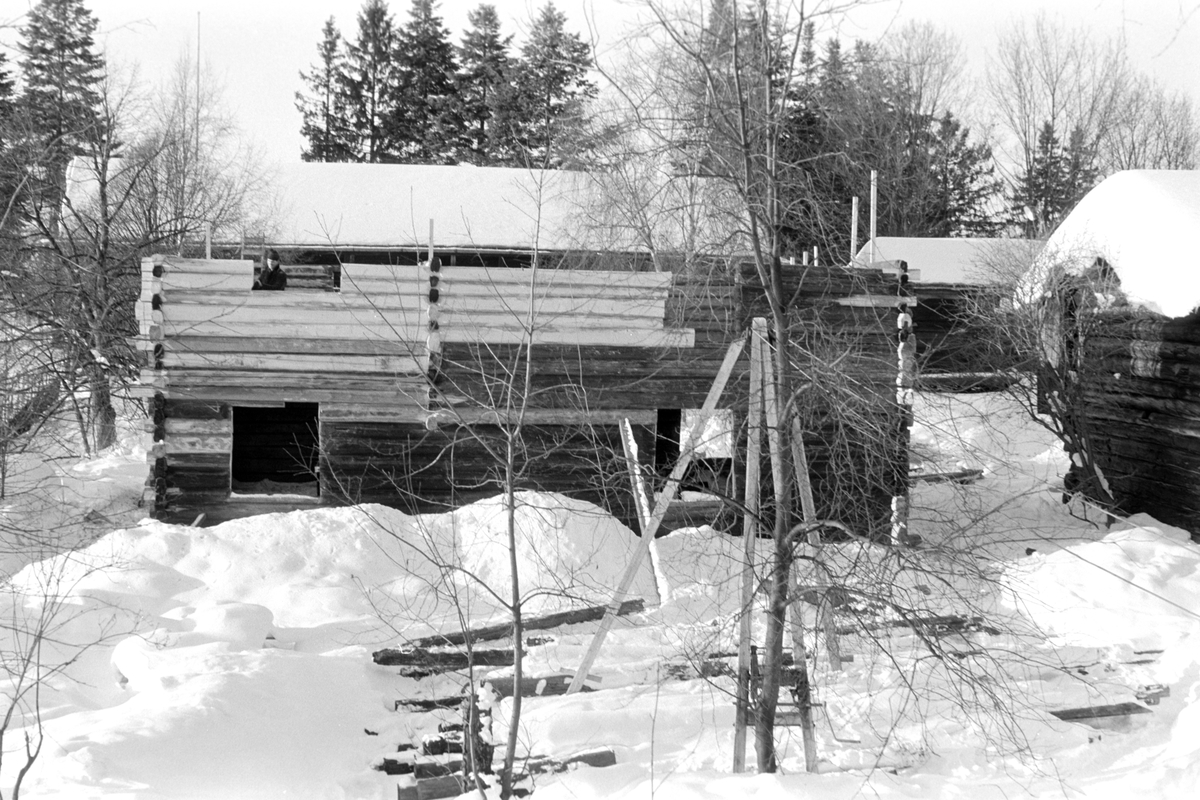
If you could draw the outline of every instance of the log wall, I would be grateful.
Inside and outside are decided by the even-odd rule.
[[[619,421],[630,418],[645,461],[655,452],[657,409],[700,408],[731,341],[766,311],[761,287],[747,268],[700,280],[663,273],[542,270],[531,286],[531,270],[344,264],[339,290],[251,292],[253,262],[157,258],[145,261],[139,317],[146,363],[141,379],[155,410],[150,487],[160,516],[187,518],[230,495],[235,407],[319,403],[319,478],[322,503],[383,502],[416,511],[444,509],[498,492],[495,450],[519,409],[525,426],[516,462],[521,487],[569,493],[604,505],[635,527],[620,461]],[[822,513],[874,531],[886,524],[891,498],[907,470],[907,432],[896,426],[896,279],[879,272],[798,266],[788,272],[789,314],[796,340],[816,354],[807,371],[849,371],[854,396],[894,440],[893,458],[830,452],[827,443],[846,430],[829,408],[809,408],[809,452]],[[748,363],[742,359],[720,406],[744,409]]]
[[[1079,374],[1084,383],[1085,414],[1094,440],[1095,457],[1104,472],[1121,510],[1128,513],[1146,512],[1167,523],[1184,528],[1200,541],[1200,318],[1164,319],[1101,315],[1086,326],[1089,332],[1084,349],[1084,364]]]

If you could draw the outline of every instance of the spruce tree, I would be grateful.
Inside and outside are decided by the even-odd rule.
[[[409,22],[399,31],[395,56],[399,77],[397,101],[388,122],[390,136],[395,141],[400,159],[409,163],[453,163],[464,139],[463,124],[456,99],[455,78],[457,69],[448,31],[435,11],[433,0],[413,0]]]
[[[590,49],[578,34],[565,31],[566,17],[549,1],[537,15],[514,72],[513,91],[502,101],[503,113],[497,112],[497,134],[507,141],[510,152],[518,163],[539,167],[562,167],[578,161],[588,146],[588,123],[585,104],[597,95],[596,85],[587,78],[592,65]]]
[[[48,178],[56,185],[60,184],[71,157],[81,152],[86,141],[93,138],[100,118],[97,110],[100,102],[99,89],[103,71],[103,60],[93,51],[96,19],[80,0],[41,0],[30,12],[18,43],[24,87],[20,101],[36,142],[30,143],[40,148],[49,167]]]
[[[1096,174],[1082,144],[1082,135],[1077,132],[1072,134],[1070,152],[1064,151],[1051,122],[1045,121],[1039,133],[1037,147],[1025,172],[1020,178],[1012,199],[1015,222],[1023,226],[1027,235],[1032,238],[1044,234],[1057,224],[1095,180]]]
[[[509,49],[512,37],[501,35],[499,18],[493,5],[482,4],[467,15],[471,28],[466,33],[458,50],[460,69],[457,80],[457,96],[465,137],[462,159],[478,165],[493,163],[495,159],[491,145],[494,109],[504,91],[509,79],[510,69]]]
[[[301,156],[304,161],[321,162],[353,161],[354,156],[346,121],[347,103],[345,93],[345,58],[342,51],[342,37],[335,24],[334,18],[330,17],[323,27],[322,40],[318,46],[318,60],[307,73],[301,71],[300,76],[309,93],[297,92],[295,96],[297,109],[302,115],[301,133],[309,143]]]
[[[342,89],[351,130],[348,140],[350,154],[355,161],[372,163],[396,160],[396,144],[391,138],[389,121],[394,113],[399,86],[399,74],[395,60],[397,32],[385,0],[366,0],[357,17],[358,31],[353,42],[347,42],[346,62],[341,77]]]

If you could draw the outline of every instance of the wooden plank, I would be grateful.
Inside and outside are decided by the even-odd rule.
[[[472,629],[465,632],[457,631],[418,639],[413,643],[416,647],[425,648],[443,645],[464,645],[468,642],[491,641],[507,638],[511,635],[512,626],[509,622],[502,624]],[[523,618],[523,627],[527,630],[544,630],[571,624],[578,624],[602,619],[607,606],[591,606],[581,609]],[[645,608],[644,600],[636,598],[621,603],[616,612],[618,616],[644,612]]]
[[[670,473],[666,485],[658,497],[652,519],[645,530],[608,607],[599,629],[593,638],[580,666],[576,672],[569,691],[573,693],[580,690],[614,620],[615,616],[647,554],[664,516],[676,494],[681,480],[692,460],[696,438],[707,419],[715,409],[735,364],[745,344],[745,338],[741,337],[731,343],[724,362],[699,413],[697,423],[689,432],[688,440],[681,446],[681,456]]]

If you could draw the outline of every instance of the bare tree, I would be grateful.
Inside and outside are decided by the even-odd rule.
[[[1191,100],[1181,93],[1170,93],[1144,74],[1131,81],[1121,100],[1119,112],[1099,152],[1102,169],[1107,173],[1130,169],[1195,169],[1200,145],[1200,129]]]
[[[1001,145],[1011,164],[1027,175],[1032,168],[1041,130],[1048,123],[1063,140],[1078,130],[1082,149],[1094,155],[1109,136],[1115,121],[1121,117],[1120,106],[1131,82],[1131,73],[1122,44],[1117,40],[1096,41],[1085,27],[1071,29],[1042,13],[1030,21],[1021,20],[1002,33],[988,73],[987,92],[1007,141]]]

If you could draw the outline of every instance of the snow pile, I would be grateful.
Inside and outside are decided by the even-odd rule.
[[[655,542],[655,570],[639,570],[632,594],[646,598],[650,611],[617,622],[591,672],[598,692],[526,699],[520,741],[534,753],[563,757],[594,746],[613,748],[619,764],[540,779],[536,798],[812,798],[982,796],[1191,798],[1200,778],[1200,551],[1183,532],[1139,516],[1108,529],[1080,518],[1083,507],[1061,503],[1062,452],[1050,436],[997,396],[921,398],[915,435],[924,472],[982,469],[977,484],[921,483],[914,492],[913,530],[925,544],[909,552],[851,542],[827,548],[831,564],[855,567],[931,612],[981,615],[990,626],[937,633],[943,653],[878,607],[842,613],[865,632],[841,637],[843,653],[855,657],[839,672],[829,668],[821,640],[813,651],[821,775],[805,775],[798,729],[779,729],[780,774],[733,776],[733,675],[704,659],[735,647],[742,541],[707,529],[681,531]],[[372,662],[372,650],[436,632],[504,621],[509,588],[508,525],[498,497],[445,514],[412,517],[378,505],[266,515],[201,530],[148,522],[114,531],[78,552],[26,565],[0,594],[8,696],[21,689],[22,628],[48,623],[39,656],[46,673],[41,701],[46,743],[22,790],[28,797],[394,798],[397,780],[373,769],[382,757],[457,715],[394,711],[396,699],[458,693],[462,677],[407,678]],[[637,538],[595,506],[551,495],[522,493],[515,513],[518,563],[527,614],[605,603],[627,565]],[[589,623],[555,629],[527,648],[528,675],[574,672],[597,627]],[[1170,687],[1159,704],[1113,731],[1058,721],[1049,710],[1128,702],[1155,683]],[[10,790],[20,763],[21,731],[9,730],[0,782]],[[118,472],[118,460],[80,472],[100,482]],[[494,735],[503,738],[510,701],[500,703]],[[948,563],[976,566],[957,573],[934,570]],[[954,544],[957,562],[947,561],[942,548]]]
[[[1024,282],[1027,289],[1042,285],[1059,267],[1078,275],[1094,265],[1096,258],[1104,258],[1120,278],[1121,289],[1132,302],[1171,317],[1184,317],[1200,304],[1200,275],[1181,266],[1194,260],[1194,247],[1190,237],[1159,232],[1190,231],[1200,226],[1200,170],[1132,170],[1115,173],[1088,192],[1049,238],[1045,248]]]

